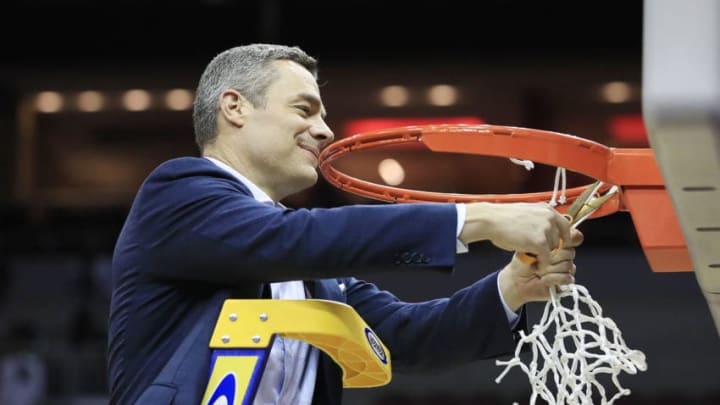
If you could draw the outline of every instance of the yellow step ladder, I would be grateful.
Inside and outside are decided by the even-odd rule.
[[[274,339],[275,335],[303,341],[324,351],[340,366],[343,372],[343,388],[377,387],[388,384],[391,379],[391,364],[390,351],[350,305],[334,301],[313,299],[303,300],[231,299],[224,302],[209,345],[213,349],[210,368],[210,378],[202,401],[202,405],[227,404],[252,404]]]

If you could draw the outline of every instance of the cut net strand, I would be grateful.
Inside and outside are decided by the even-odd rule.
[[[549,203],[553,208],[559,204],[561,205],[566,203],[566,193],[567,185],[566,168],[558,167],[556,170],[553,192]],[[513,158],[508,159],[513,163],[522,166],[528,171],[534,169],[535,165],[532,161],[523,159]],[[558,198],[558,193],[560,194]]]

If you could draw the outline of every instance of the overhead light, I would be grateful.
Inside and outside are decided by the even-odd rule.
[[[604,101],[611,103],[623,103],[629,101],[632,97],[632,90],[630,85],[626,82],[618,81],[613,82],[609,82],[602,86],[601,91],[601,96]]]
[[[395,186],[399,185],[404,181],[405,177],[405,172],[401,164],[397,160],[390,158],[388,158],[381,161],[378,166],[378,171],[380,176],[385,183],[391,186]]]
[[[151,99],[150,95],[147,91],[139,89],[132,89],[134,90],[129,90],[124,93],[122,98],[122,102],[125,108],[130,111],[141,111],[149,109]]]
[[[165,98],[165,102],[168,108],[172,110],[178,111],[190,109],[193,103],[193,93],[186,89],[174,89],[167,92]]]
[[[458,92],[455,86],[442,84],[430,87],[426,94],[427,100],[431,105],[438,106],[450,106],[456,104],[458,97]]]
[[[104,100],[103,96],[100,92],[96,91],[84,91],[79,93],[77,97],[77,106],[80,111],[87,112],[95,112],[101,110],[104,104]]]
[[[64,102],[62,95],[60,93],[53,91],[44,91],[37,94],[35,100],[35,106],[38,111],[44,113],[55,113],[61,110],[63,106]]]
[[[409,93],[408,89],[404,86],[396,85],[391,85],[385,87],[381,89],[380,94],[380,99],[381,103],[385,106],[392,107],[400,107],[406,105],[409,101]]]

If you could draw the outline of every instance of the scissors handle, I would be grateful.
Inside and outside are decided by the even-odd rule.
[[[518,252],[518,257],[524,264],[531,265],[538,261],[536,254],[525,252]],[[558,247],[557,247],[551,251],[551,255],[555,255],[559,250],[563,248],[564,241],[561,237],[559,240]],[[572,226],[575,223],[573,215],[567,213],[562,216],[569,221]]]
[[[595,195],[603,184],[602,182],[598,181],[588,187],[571,205],[563,216],[570,222],[571,228],[575,228],[592,214],[606,202],[615,194],[619,192],[618,186],[612,186],[604,195],[598,196]],[[528,265],[531,265],[537,262],[537,257],[534,253],[520,252],[517,255],[519,260]],[[564,240],[560,238],[558,247],[551,251],[551,255],[555,255],[563,246]]]
[[[517,256],[519,260],[528,265],[531,265],[537,262],[538,260],[536,255],[532,253],[522,252],[518,252]],[[557,247],[551,251],[551,255],[556,255],[559,250],[563,248],[564,243],[562,238],[560,238],[558,247]]]

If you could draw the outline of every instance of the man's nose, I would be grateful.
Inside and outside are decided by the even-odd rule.
[[[334,133],[325,122],[324,120],[319,120],[321,121],[315,123],[310,129],[311,134],[319,143],[321,149],[331,143],[334,139]]]

